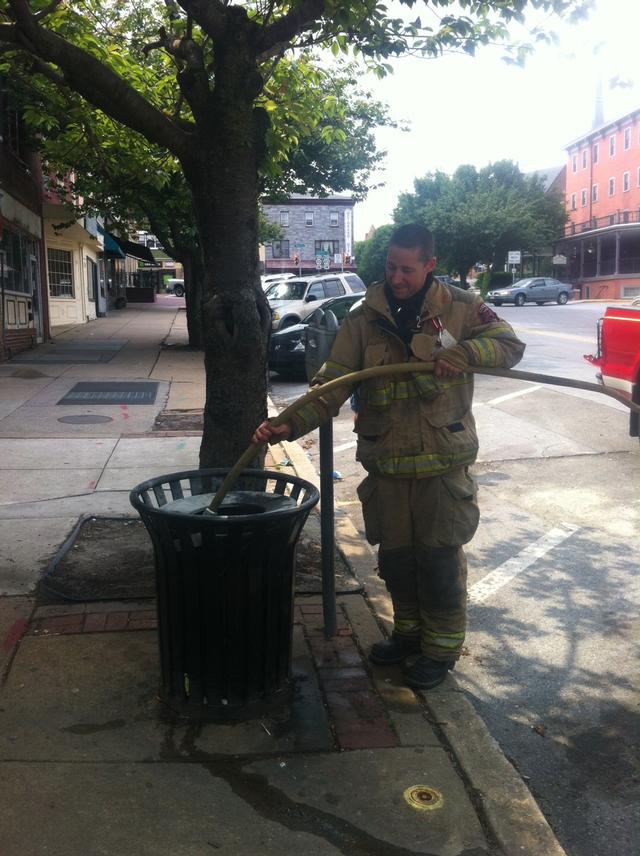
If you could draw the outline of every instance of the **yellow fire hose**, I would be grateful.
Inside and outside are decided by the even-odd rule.
[[[342,385],[355,383],[377,376],[423,372],[432,372],[436,362],[430,362],[415,362],[371,367],[348,374],[315,387],[299,398],[270,421],[271,426],[277,427],[287,422],[299,409],[320,396]],[[586,390],[607,395],[628,407],[634,412],[640,413],[640,405],[630,401],[617,391],[608,389],[598,384],[574,380],[562,377],[507,369],[476,367],[467,367],[466,372],[529,381]],[[215,514],[227,494],[249,462],[256,456],[259,447],[252,442],[228,474],[205,512]]]

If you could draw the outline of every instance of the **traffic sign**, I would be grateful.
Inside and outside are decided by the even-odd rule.
[[[521,262],[521,250],[515,251],[508,251],[508,265],[519,265]]]

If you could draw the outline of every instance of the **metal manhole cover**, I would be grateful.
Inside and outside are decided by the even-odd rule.
[[[112,417],[97,415],[71,415],[69,416],[59,417],[57,421],[68,424],[97,424],[108,423],[113,421]]]
[[[76,405],[80,404],[103,405],[149,405],[155,403],[158,386],[158,382],[128,382],[114,381],[112,382],[82,382],[75,384],[72,388],[63,398],[58,401],[58,405]]]
[[[441,808],[444,803],[444,799],[440,791],[432,787],[425,785],[414,785],[405,790],[403,796],[408,805],[417,810],[432,810]]]

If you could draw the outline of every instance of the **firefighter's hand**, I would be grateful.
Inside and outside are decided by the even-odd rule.
[[[464,350],[458,346],[453,346],[449,348],[443,348],[435,353],[435,363],[434,374],[438,377],[457,377],[468,368],[468,363],[467,356]]]
[[[291,433],[291,427],[288,423],[278,426],[273,426],[268,419],[259,425],[252,437],[252,443],[259,445],[267,443],[273,444],[288,439]]]

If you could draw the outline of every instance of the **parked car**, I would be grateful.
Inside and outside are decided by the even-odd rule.
[[[305,347],[305,330],[312,320],[318,308],[314,303],[313,308],[305,318],[299,323],[274,332],[271,337],[269,355],[269,368],[283,376],[304,376],[306,352]],[[335,315],[339,326],[350,310],[363,299],[361,293],[353,293],[325,301],[321,307],[323,311],[331,310]]]
[[[167,293],[171,293],[177,296],[184,296],[185,292],[184,279],[173,278],[167,280],[166,287]]]
[[[512,285],[487,292],[487,301],[497,306],[507,303],[513,303],[517,306],[522,306],[526,302],[534,302],[538,305],[542,305],[546,302],[554,301],[563,306],[568,302],[571,291],[571,286],[554,279],[546,277],[533,277],[519,280]]]
[[[264,292],[272,311],[272,331],[283,329],[298,323],[309,314],[310,310],[322,305],[330,298],[354,293],[361,294],[366,291],[365,285],[358,275],[351,273],[332,273],[323,275],[292,278],[272,285]]]
[[[288,272],[281,273],[277,273],[271,274],[261,275],[261,284],[263,289],[265,289],[274,283],[291,278],[295,276],[295,274]]]
[[[459,286],[460,284],[458,280],[454,280],[451,276],[445,275],[436,274],[436,278],[444,284],[454,286]]]

